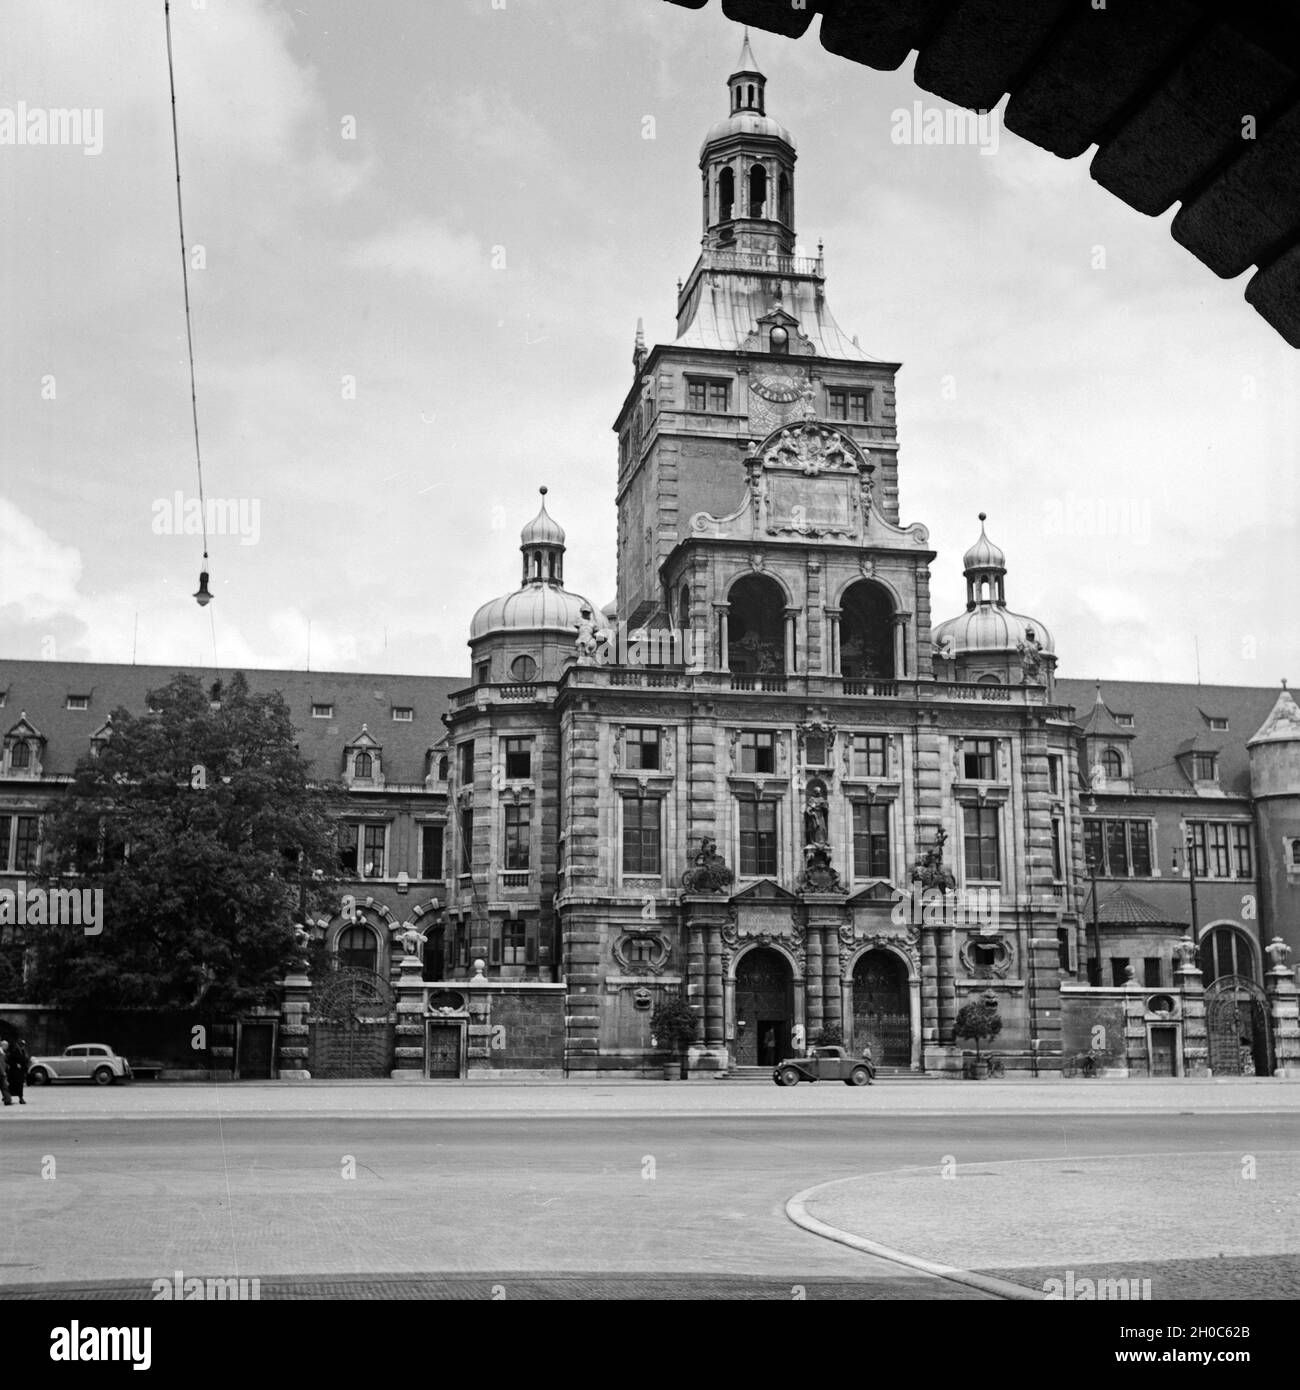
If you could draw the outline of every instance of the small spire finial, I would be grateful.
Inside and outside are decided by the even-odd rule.
[[[987,512],[982,511],[978,514],[978,518],[982,524],[986,521],[987,517]]]
[[[543,485],[539,487],[539,492],[542,497],[545,498],[549,490],[547,486]]]

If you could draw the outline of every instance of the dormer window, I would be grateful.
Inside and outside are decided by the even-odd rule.
[[[1101,766],[1105,778],[1111,780],[1118,780],[1124,777],[1124,768],[1123,757],[1117,749],[1108,748],[1102,753]]]
[[[311,707],[311,717],[314,719],[320,719],[331,720],[334,716],[334,707],[332,703],[313,703]]]
[[[1132,728],[1134,725],[1134,716],[1131,714],[1117,714],[1112,715],[1117,725],[1124,728]]]
[[[1217,755],[1212,753],[1197,752],[1192,754],[1190,759],[1192,780],[1196,782],[1211,782],[1216,781],[1218,776],[1217,765]]]
[[[66,699],[66,709],[73,711],[83,711],[88,710],[90,699],[89,695],[73,695],[69,694]]]
[[[30,767],[31,759],[30,745],[24,741],[17,741],[10,748],[10,769],[15,770],[25,770]]]
[[[1210,730],[1217,732],[1227,732],[1229,729],[1229,722],[1227,718],[1223,717],[1209,717],[1208,721]]]
[[[392,718],[394,722],[413,722],[414,713],[412,707],[396,706],[392,708]]]
[[[373,776],[373,760],[371,754],[364,752],[358,752],[354,758],[354,780],[371,780]]]

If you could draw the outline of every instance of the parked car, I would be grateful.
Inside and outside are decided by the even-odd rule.
[[[773,1081],[780,1086],[794,1086],[800,1081],[839,1080],[849,1085],[868,1085],[873,1081],[876,1071],[875,1065],[869,1053],[857,1058],[841,1046],[818,1046],[812,1048],[806,1057],[787,1059],[774,1068]]]
[[[31,1058],[27,1079],[30,1085],[39,1085],[57,1081],[90,1080],[100,1085],[108,1085],[120,1080],[132,1080],[133,1073],[128,1060],[115,1054],[110,1045],[94,1043],[71,1045],[60,1055]]]

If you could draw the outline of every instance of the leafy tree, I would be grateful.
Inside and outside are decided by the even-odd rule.
[[[291,714],[279,693],[252,694],[242,673],[230,678],[217,706],[193,675],[178,675],[148,698],[152,713],[142,716],[120,708],[113,713],[109,740],[78,765],[70,790],[45,821],[44,877],[51,886],[103,889],[101,932],[87,936],[80,925],[47,926],[28,933],[36,952],[28,989],[40,1001],[84,1011],[121,1008],[192,1009],[227,1015],[267,1001],[277,980],[297,957],[292,925],[322,903],[338,869],[335,834],[328,810],[328,790],[310,785],[308,765],[297,750]]]
[[[687,1049],[698,1033],[699,1019],[683,995],[673,995],[661,1001],[652,1014],[650,1020],[651,1031],[661,1044],[677,1054],[684,1071]]]
[[[974,1040],[977,1066],[980,1061],[980,1044],[982,1040],[994,1038],[1002,1031],[1003,1022],[995,1003],[981,999],[966,1004],[959,1010],[956,1021],[955,1031],[958,1038]]]
[[[830,1024],[821,1026],[813,1035],[811,1041],[814,1046],[843,1046],[843,1034],[840,1025]]]

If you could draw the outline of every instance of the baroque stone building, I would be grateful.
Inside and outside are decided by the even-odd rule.
[[[1071,1070],[1083,1054],[1127,1074],[1267,1073],[1300,1065],[1291,950],[1300,945],[1300,711],[1286,691],[1064,680],[1049,626],[1008,606],[1007,558],[983,526],[964,558],[966,610],[935,622],[929,598],[933,552],[924,524],[900,515],[894,363],[870,358],[830,313],[823,257],[796,254],[796,143],[768,112],[766,85],[747,40],[720,119],[700,150],[703,249],[679,293],[675,341],[650,347],[638,330],[630,386],[617,415],[618,597],[606,610],[565,588],[566,536],[543,501],[521,535],[519,584],[472,617],[469,680],[250,672],[254,687],[284,689],[303,730],[331,730],[315,757],[321,776],[337,781],[351,908],[313,924],[345,969],[326,982],[291,976],[266,1043],[280,1074],[657,1073],[667,1056],[650,1027],[655,1004],[681,992],[700,1020],[691,1065],[701,1073],[771,1066],[819,1037],[838,1036],[888,1069],[960,1072],[966,1044],[955,1032],[963,1003],[996,1001],[1007,1066],[1047,1075]],[[6,662],[0,675],[8,708],[0,826],[11,877],[37,852],[39,807],[81,752],[68,720],[99,723],[110,689],[137,708],[164,672]],[[40,772],[57,721],[60,774]]]

